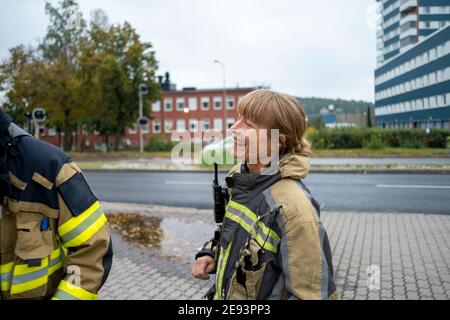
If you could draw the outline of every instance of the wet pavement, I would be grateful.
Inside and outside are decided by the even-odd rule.
[[[147,249],[149,254],[159,258],[189,265],[198,250],[207,239],[210,238],[214,231],[214,226],[204,222],[194,221],[186,217],[175,218],[171,217],[169,212],[163,212],[170,217],[140,215],[136,213],[122,213],[106,214],[112,229],[116,231],[119,236],[131,246],[136,248]]]
[[[431,299],[446,300],[450,298],[450,215],[348,212],[322,211],[322,220],[329,235],[335,270],[335,278],[343,300],[384,300],[388,299],[403,300]],[[114,250],[114,258],[111,273],[100,294],[101,299],[113,300],[120,299],[147,300],[202,299],[212,284],[213,278],[205,282],[193,278],[190,273],[193,259],[193,252],[211,237],[215,228],[211,209],[178,208],[149,205],[102,203],[105,212],[118,217],[109,216],[113,229],[112,235]],[[143,227],[144,231],[136,230],[137,225]]]

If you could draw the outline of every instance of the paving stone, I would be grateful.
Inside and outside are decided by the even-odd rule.
[[[450,291],[450,275],[449,271],[450,253],[445,244],[450,242],[450,234],[441,227],[443,223],[450,226],[450,216],[441,216],[414,214],[323,212],[322,220],[329,234],[335,265],[337,283],[342,293],[341,298],[345,300],[350,299],[363,300],[367,299],[386,300],[449,299]],[[152,299],[202,299],[214,282],[214,277],[207,281],[201,281],[193,278],[190,273],[190,266],[154,255],[152,252],[136,248],[123,241],[117,235],[112,237],[115,245],[114,263],[109,278],[100,292],[100,299],[110,300],[129,299],[139,300]],[[164,216],[168,212],[182,219],[186,217],[209,220],[213,212],[206,210],[153,206],[107,203],[108,212],[136,212],[140,210],[147,214],[159,213]],[[376,265],[381,266],[380,291],[369,291],[367,285],[367,269],[368,265]],[[339,245],[334,244],[332,240],[339,237],[333,232],[344,232],[350,236],[339,238]],[[373,219],[374,214],[381,218],[382,232],[372,231],[371,227],[378,231],[381,225]],[[367,228],[358,228],[358,223],[354,223],[356,218],[363,227],[368,220]],[[393,239],[391,243],[387,239]]]

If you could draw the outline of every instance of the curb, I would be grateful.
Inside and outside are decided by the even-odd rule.
[[[357,169],[341,170],[315,170],[313,167],[310,171],[310,174],[439,174],[450,175],[450,170],[400,170],[396,169],[388,170],[376,170],[378,169],[370,170]],[[188,170],[166,169],[82,169],[83,172],[90,172],[94,173],[98,172],[105,173],[209,173],[213,174],[213,170]],[[228,174],[229,170],[219,170],[219,174],[220,173]]]

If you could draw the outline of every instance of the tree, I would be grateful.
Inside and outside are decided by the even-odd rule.
[[[313,127],[317,129],[318,130],[322,130],[326,127],[325,124],[324,120],[322,116],[317,116],[310,120],[309,125],[311,127]]]
[[[372,128],[372,122],[371,111],[370,104],[367,108],[367,127]]]
[[[83,117],[84,105],[83,96],[80,83],[78,79],[79,59],[81,47],[86,38],[86,23],[79,11],[79,6],[75,0],[63,0],[58,2],[58,6],[54,7],[50,2],[46,3],[45,10],[50,20],[46,35],[38,48],[46,65],[46,72],[43,80],[46,85],[44,89],[46,97],[44,107],[49,111],[49,124],[55,126],[59,132],[64,132],[63,143],[63,148],[67,150],[74,146],[72,132],[77,129],[81,125],[80,117]]]
[[[45,8],[50,20],[44,39],[37,49],[26,50],[22,45],[10,50],[10,57],[0,65],[0,91],[5,92],[6,100],[4,106],[13,116],[15,120],[24,123],[24,113],[36,107],[44,107],[49,113],[48,124],[57,128],[58,132],[64,132],[63,148],[68,149],[74,146],[72,132],[81,128],[100,131],[105,137],[115,135],[115,150],[119,148],[120,138],[125,132],[125,128],[136,122],[138,115],[138,88],[141,83],[146,83],[149,89],[148,102],[159,98],[160,88],[155,79],[157,63],[151,44],[141,41],[139,36],[129,23],[110,25],[106,14],[101,10],[94,11],[92,23],[88,29],[75,0],[61,0],[55,7],[47,1]],[[147,104],[144,112],[148,113]]]
[[[42,96],[43,98],[42,87],[43,83],[41,82],[44,72],[44,64],[35,57],[33,49],[29,48],[27,50],[24,46],[20,45],[9,50],[10,54],[9,58],[3,61],[0,65],[0,91],[5,93],[6,101],[2,106],[12,117],[15,122],[22,125],[26,122],[25,113],[33,109],[42,105]]]
[[[160,89],[155,79],[155,74],[157,67],[157,63],[154,52],[150,43],[141,42],[139,36],[129,23],[113,25],[99,24],[94,21],[91,25],[88,42],[83,47],[80,59],[81,67],[80,71],[85,89],[96,92],[90,98],[90,103],[95,105],[90,116],[93,120],[94,126],[103,136],[115,136],[115,150],[119,148],[120,136],[124,135],[126,128],[137,121],[138,114],[138,90],[139,84],[144,83],[149,87],[149,94],[146,98],[151,101],[159,97]],[[148,115],[147,105],[144,111]]]

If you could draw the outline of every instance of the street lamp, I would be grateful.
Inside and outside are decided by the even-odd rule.
[[[220,61],[216,59],[215,61],[214,59],[214,63],[217,63],[221,65],[223,73],[223,86],[224,104],[224,138],[225,138],[227,130],[227,100],[226,81],[226,77],[225,64]]]
[[[143,96],[147,94],[148,94],[148,87],[144,84],[140,84],[139,87],[139,116],[138,123],[139,127],[140,143],[140,153],[143,153],[143,128],[148,126],[149,120],[148,122],[148,118],[143,116]]]

